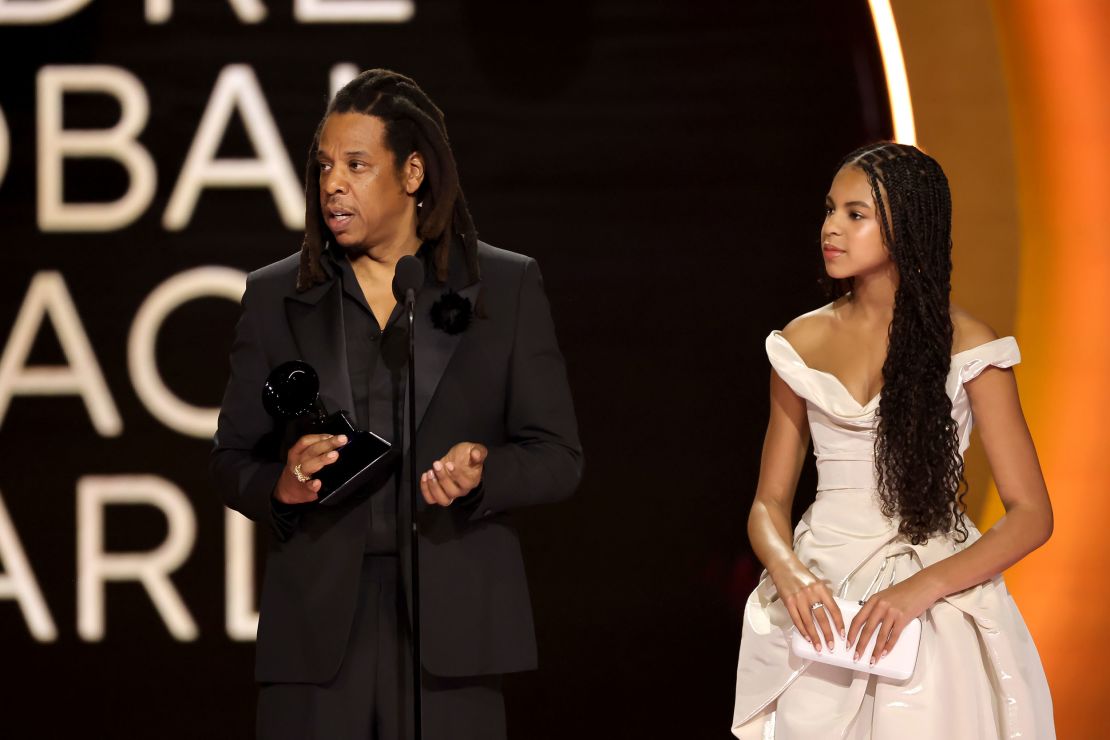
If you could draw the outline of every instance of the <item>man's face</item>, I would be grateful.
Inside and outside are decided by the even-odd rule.
[[[325,121],[318,148],[320,206],[325,223],[339,244],[347,251],[366,252],[380,245],[388,245],[414,239],[416,234],[415,199],[411,196],[419,186],[423,171],[417,153],[411,156],[399,172],[393,153],[385,145],[385,124],[379,117],[353,113],[333,113]],[[418,167],[414,174],[412,165],[415,157]]]

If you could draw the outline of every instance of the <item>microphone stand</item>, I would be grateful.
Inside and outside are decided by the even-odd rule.
[[[417,472],[415,343],[414,325],[415,305],[415,291],[410,287],[405,293],[408,327],[408,404],[410,496],[409,500],[411,527],[410,533],[411,609],[412,633],[411,637],[413,700],[413,740],[422,740],[421,703],[421,652],[419,554],[417,507],[419,484]]]

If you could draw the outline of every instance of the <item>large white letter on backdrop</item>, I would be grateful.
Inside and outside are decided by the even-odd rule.
[[[148,475],[118,475],[114,476],[84,476],[77,481],[77,525],[78,567],[77,584],[78,632],[85,641],[95,642],[103,639],[105,632],[105,584],[109,581],[138,581],[143,585],[171,634],[179,641],[193,641],[199,636],[196,624],[169,576],[187,559],[195,543],[196,525],[194,513],[185,495],[175,485],[161,477]],[[167,518],[167,538],[156,548],[148,552],[108,553],[104,551],[104,508],[114,504],[156,506]]]
[[[60,395],[81,395],[96,431],[103,437],[116,437],[122,433],[123,425],[75,307],[60,272],[44,271],[36,274],[31,282],[0,361],[0,429],[13,395],[55,396]],[[68,364],[59,366],[26,366],[26,361],[43,321],[49,315]]]
[[[57,638],[57,631],[47,606],[1,496],[0,497],[0,565],[3,571],[0,575],[0,599],[14,599],[18,602],[33,637],[40,642],[54,642]]]
[[[0,0],[0,24],[16,24],[23,25],[52,23],[63,19],[75,13],[90,3],[92,0]]]
[[[230,4],[237,16],[242,22],[250,24],[260,23],[267,16],[267,9],[260,0],[230,0]],[[153,24],[162,24],[168,22],[172,16],[173,8],[173,0],[145,0],[145,16],[148,23]]]
[[[210,438],[216,431],[219,407],[209,408],[193,406],[181,400],[165,385],[157,368],[156,355],[157,334],[165,318],[175,309],[193,299],[205,297],[223,297],[238,303],[245,289],[246,273],[227,267],[206,266],[191,269],[169,278],[153,290],[140,307],[133,321],[128,341],[128,364],[135,391],[148,410],[166,426],[184,435],[201,438]]]
[[[303,23],[403,23],[412,19],[415,9],[413,0],[295,0],[294,13],[296,20]]]
[[[37,75],[38,203],[38,225],[42,231],[108,231],[124,228],[136,220],[149,205],[155,193],[157,176],[155,165],[149,153],[137,140],[148,119],[149,103],[145,90],[139,79],[125,69],[109,66],[43,66]],[[119,200],[105,203],[65,203],[63,165],[65,158],[89,158],[112,159],[124,166],[130,177],[129,189]],[[121,110],[120,120],[113,128],[98,130],[63,130],[63,96],[68,93],[96,93],[112,95],[118,100]]]
[[[225,624],[228,637],[238,641],[253,641],[256,637],[259,615],[255,608],[254,548],[255,524],[235,511],[225,509]]]
[[[247,65],[229,65],[221,71],[163,218],[164,228],[173,231],[183,230],[191,219],[201,191],[205,188],[270,188],[284,225],[290,229],[303,230],[305,210],[304,194],[252,68]],[[238,109],[247,134],[258,157],[251,159],[216,159],[216,153],[232,115]]]
[[[338,91],[359,74],[359,69],[357,65],[350,63],[340,63],[332,66],[329,75],[330,98],[334,98]]]
[[[10,144],[9,133],[3,112],[0,108],[0,185],[2,185],[6,172],[9,160]]]

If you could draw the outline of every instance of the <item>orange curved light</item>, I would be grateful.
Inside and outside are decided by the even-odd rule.
[[[890,102],[894,131],[894,140],[900,143],[913,145],[917,143],[915,123],[908,79],[901,43],[891,6],[889,0],[869,0],[870,9],[878,40]]]
[[[1110,476],[1110,443],[1106,442],[1110,413],[1110,193],[1110,45],[1110,5],[1100,0],[1010,0],[994,2],[1008,68],[1022,226],[1021,272],[1017,324],[1025,359],[1019,378],[1024,403],[1054,506],[1055,532],[1049,543],[1006,574],[1036,638],[1053,692],[1060,738],[1110,737],[1110,719],[1101,704],[1105,691],[1093,661],[1104,635],[1110,633],[1110,615],[1103,598],[1109,584],[1110,538],[1106,533],[1110,502],[1103,489]]]

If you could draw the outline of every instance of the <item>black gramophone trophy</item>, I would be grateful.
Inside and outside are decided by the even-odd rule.
[[[266,411],[276,419],[294,423],[298,437],[307,434],[347,435],[348,443],[339,450],[338,459],[319,470],[313,477],[322,482],[317,502],[324,505],[336,505],[369,480],[382,465],[377,465],[390,455],[391,443],[372,433],[357,429],[344,410],[329,414],[319,396],[319,379],[314,369],[307,363],[294,360],[282,364],[273,370],[263,385],[262,400]]]

